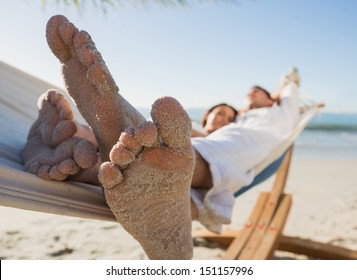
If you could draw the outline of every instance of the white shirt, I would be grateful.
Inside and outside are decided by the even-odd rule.
[[[204,138],[192,138],[192,143],[194,147],[207,162],[209,165],[213,183],[212,187],[204,197],[196,190],[192,188],[191,197],[199,212],[199,221],[210,230],[220,232],[222,224],[230,224],[234,200],[233,193],[252,182],[255,176],[253,168],[265,159],[273,149],[277,146],[287,137],[291,134],[298,118],[299,110],[298,111],[299,104],[298,89],[295,84],[289,84],[283,90],[281,94],[281,100],[279,105],[275,104],[271,107],[255,109],[250,110],[245,114],[237,118],[236,122],[223,127]]]

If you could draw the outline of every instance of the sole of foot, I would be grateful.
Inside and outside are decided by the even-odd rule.
[[[102,164],[99,173],[99,179],[104,187],[107,202],[117,219],[128,232],[139,241],[150,259],[188,259],[192,258],[193,247],[191,233],[191,212],[190,189],[194,166],[195,157],[190,138],[191,134],[191,120],[180,104],[174,98],[166,97],[158,100],[153,104],[151,113],[153,122],[147,122],[135,129],[129,129],[122,134],[119,141],[112,149],[110,155],[110,161]]]

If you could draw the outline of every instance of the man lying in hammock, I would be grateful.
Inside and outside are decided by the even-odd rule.
[[[247,96],[246,110],[240,114],[236,121],[217,130],[205,137],[191,138],[191,120],[180,104],[174,98],[164,97],[155,101],[151,109],[152,122],[147,120],[118,93],[118,88],[88,33],[79,30],[63,16],[54,16],[48,21],[46,33],[48,43],[52,51],[61,62],[65,85],[79,110],[93,131],[92,141],[98,144],[101,160],[99,179],[104,188],[106,201],[120,224],[140,243],[150,259],[192,259],[193,247],[191,233],[191,220],[196,219],[212,231],[219,231],[222,224],[230,223],[234,200],[233,193],[241,187],[250,183],[254,176],[252,168],[260,162],[292,131],[298,116],[298,90],[299,78],[295,71],[286,77],[278,105],[261,88],[253,88]],[[69,175],[69,179],[81,180],[93,171],[92,166],[97,162],[97,151],[95,146],[85,139],[83,131],[77,129],[68,103],[56,91],[50,91],[43,97],[39,117],[31,129],[27,143],[22,153],[25,169],[45,179],[63,180]]]

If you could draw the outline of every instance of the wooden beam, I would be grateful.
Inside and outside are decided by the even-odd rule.
[[[257,260],[271,259],[273,256],[276,248],[280,241],[281,234],[287,220],[288,215],[291,207],[292,201],[292,195],[285,195],[280,203],[277,211],[263,238],[259,247],[255,252],[252,259]]]
[[[357,251],[348,249],[341,247],[325,243],[318,242],[308,239],[304,239],[296,237],[289,237],[282,235],[278,246],[278,250],[286,251],[298,254],[300,254],[312,257],[319,259],[323,259],[328,260],[328,259],[335,260],[357,260]]]
[[[261,193],[258,198],[257,202],[244,226],[241,231],[239,236],[236,237],[228,247],[221,259],[226,260],[232,260],[237,259],[256,227],[266,203],[269,195],[268,193]]]

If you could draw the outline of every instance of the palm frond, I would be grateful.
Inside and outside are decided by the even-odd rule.
[[[92,5],[96,8],[100,8],[105,13],[109,8],[113,9],[114,8],[129,6],[136,8],[145,7],[143,8],[148,8],[156,6],[171,7],[189,7],[195,3],[212,3],[227,2],[236,3],[236,0],[197,0],[193,1],[187,0],[94,0],[90,1],[86,0],[56,0],[56,5],[64,5],[67,7],[73,7],[80,11],[85,10],[88,6]],[[41,0],[42,4],[45,5],[52,1],[46,0]]]

